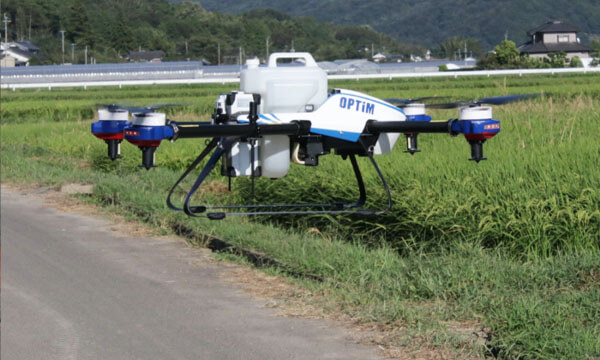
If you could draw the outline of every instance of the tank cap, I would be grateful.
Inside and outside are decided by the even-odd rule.
[[[258,68],[258,67],[260,63],[259,59],[255,57],[256,58],[248,59],[247,58],[246,64],[248,69],[251,69]]]

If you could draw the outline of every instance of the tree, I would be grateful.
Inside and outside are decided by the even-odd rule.
[[[92,47],[94,46],[96,41],[90,25],[85,6],[82,0],[76,0],[71,7],[67,19],[67,37],[71,42],[80,44],[81,45],[88,45]]]
[[[518,63],[521,57],[520,52],[517,48],[515,43],[509,40],[503,40],[499,45],[495,46],[494,50],[499,64],[502,65],[514,65]]]
[[[579,57],[578,56],[574,56],[570,61],[569,66],[573,68],[578,67],[583,67],[583,63]]]
[[[548,55],[550,62],[551,66],[555,68],[559,68],[564,67],[567,61],[566,57],[566,53],[564,51],[561,51],[557,52],[550,52]]]
[[[591,54],[590,54],[593,59],[591,63],[592,66],[598,66],[600,63],[600,42],[596,40],[593,40],[590,44],[593,50]]]

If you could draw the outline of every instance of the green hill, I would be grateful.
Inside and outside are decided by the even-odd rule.
[[[376,30],[389,34],[404,42],[433,46],[452,36],[472,37],[478,39],[487,50],[497,44],[508,34],[508,38],[518,43],[525,41],[526,31],[550,20],[560,20],[579,26],[582,31],[581,35],[584,41],[591,35],[600,33],[600,2],[596,0],[532,0],[526,1],[514,0],[494,1],[484,0],[460,1],[450,0],[375,0],[369,1],[347,0],[316,0],[294,1],[266,0],[201,0],[203,6],[208,10],[236,13],[258,8],[272,8],[294,16],[310,16],[322,21],[330,21],[341,24],[368,24]]]
[[[175,4],[164,0],[2,0],[0,14],[6,14],[10,21],[8,25],[9,41],[29,39],[42,48],[42,63],[62,63],[63,54],[60,30],[65,30],[65,62],[80,63],[84,61],[83,51],[87,45],[89,57],[94,57],[99,62],[123,61],[123,56],[134,50],[163,50],[166,60],[206,59],[212,63],[237,63],[241,48],[243,58],[258,56],[264,60],[268,47],[270,52],[294,49],[309,51],[319,60],[365,57],[371,53],[370,44],[376,43],[391,52],[403,54],[422,54],[423,48],[405,45],[392,37],[375,31],[369,27],[324,23],[308,17],[294,17],[272,10],[252,10],[240,16],[207,11],[198,3],[187,1]],[[73,43],[74,55],[70,56]]]

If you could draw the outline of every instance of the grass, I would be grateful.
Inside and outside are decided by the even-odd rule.
[[[412,97],[435,94],[472,98],[518,92],[552,92],[552,96],[538,101],[495,108],[495,117],[502,121],[502,133],[485,145],[488,161],[476,165],[467,161],[468,147],[464,139],[422,134],[419,143],[424,152],[411,157],[398,150],[378,159],[391,185],[396,208],[392,214],[377,220],[341,217],[274,219],[258,223],[240,217],[218,222],[190,218],[167,209],[164,200],[168,189],[205,142],[189,140],[164,145],[157,151],[158,168],[148,172],[138,168],[140,151],[127,143],[122,146],[124,158],[115,163],[105,159],[105,145],[88,134],[95,103],[125,101],[137,104],[162,102],[166,99],[184,99],[191,104],[171,112],[171,118],[206,117],[217,94],[230,88],[222,85],[144,87],[113,89],[2,92],[2,181],[53,186],[71,182],[94,183],[94,196],[89,200],[114,211],[149,223],[166,232],[184,229],[199,244],[209,235],[221,237],[240,247],[262,252],[301,276],[289,279],[319,295],[307,300],[332,311],[344,313],[363,323],[380,325],[394,335],[387,341],[396,346],[454,349],[457,359],[467,356],[515,359],[571,359],[600,358],[600,179],[599,146],[595,135],[600,128],[599,75],[574,76],[461,79],[423,79],[335,83],[380,97]],[[300,199],[354,197],[353,183],[341,181],[351,174],[349,165],[331,156],[322,158],[322,166],[310,170],[293,166],[291,175],[281,180],[259,182],[259,196],[275,201],[291,195]],[[198,201],[217,203],[247,199],[248,182],[236,179],[232,195],[223,191],[216,173],[200,191]],[[382,202],[383,195],[373,171],[364,174],[373,206]],[[469,332],[485,332],[484,346]],[[446,119],[456,115],[452,112],[438,112],[436,118]],[[44,109],[55,109],[51,116]],[[62,118],[61,110],[71,114]]]

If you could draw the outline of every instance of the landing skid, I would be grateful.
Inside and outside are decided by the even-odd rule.
[[[203,217],[213,220],[220,220],[230,216],[261,216],[284,215],[306,215],[329,214],[354,214],[366,216],[384,214],[391,210],[392,202],[388,185],[379,167],[375,161],[372,152],[366,151],[367,155],[378,174],[386,192],[388,200],[388,206],[383,210],[376,210],[364,208],[367,197],[363,178],[355,156],[351,154],[347,156],[350,160],[357,183],[359,194],[357,201],[350,203],[337,202],[333,203],[276,204],[246,205],[214,206],[190,205],[191,199],[199,187],[216,165],[223,155],[232,145],[237,140],[223,138],[219,140],[213,139],[186,170],[169,191],[167,198],[167,204],[172,210],[183,211],[188,215],[195,217]],[[186,197],[183,208],[179,208],[173,205],[171,198],[174,191],[178,186],[202,161],[213,149],[215,150],[202,170]],[[209,212],[213,210],[232,210],[235,209],[259,210],[257,211],[221,212]],[[286,210],[284,209],[313,208],[320,210]],[[254,194],[254,180],[252,186],[252,197]],[[264,211],[268,209],[273,211]]]

